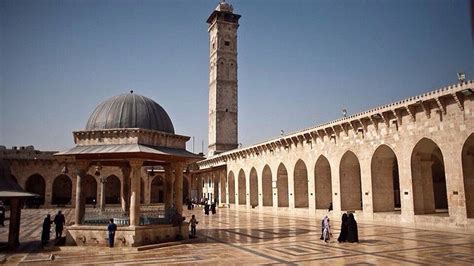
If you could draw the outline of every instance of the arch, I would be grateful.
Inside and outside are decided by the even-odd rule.
[[[253,206],[258,206],[258,180],[256,168],[252,167],[249,178],[250,178],[250,205]]]
[[[239,172],[238,177],[238,186],[239,204],[241,205],[245,205],[246,203],[246,178],[243,170],[242,168]]]
[[[43,205],[45,202],[45,189],[46,187],[44,178],[39,174],[34,174],[29,177],[28,178],[25,184],[25,190],[28,192],[39,195],[39,198],[34,199],[28,202],[34,203],[32,204],[37,207],[40,205]]]
[[[467,214],[467,218],[474,218],[474,133],[468,137],[463,146],[462,153],[463,180],[464,184],[464,190]]]
[[[230,170],[228,177],[228,182],[229,198],[229,202],[230,204],[234,204],[236,203],[235,200],[236,193],[235,190],[235,180],[234,173],[231,171]]]
[[[16,183],[18,184],[17,178],[13,175],[10,175],[11,179]]]
[[[93,204],[95,199],[97,204],[97,184],[98,186],[96,179],[91,175],[86,175],[83,182],[84,182],[83,185],[84,196],[87,204]]]
[[[295,165],[294,172],[294,190],[293,192],[295,200],[295,208],[307,207],[309,206],[308,197],[308,177],[306,164],[300,159],[299,159]]]
[[[278,203],[278,207],[289,207],[288,188],[288,176],[286,168],[283,163],[280,163],[280,164],[277,171],[277,185]]]
[[[164,180],[163,176],[159,175],[156,175],[152,180],[150,188],[150,203],[164,203]]]
[[[438,212],[447,212],[447,200],[446,181],[443,156],[441,150],[435,142],[427,138],[423,138],[414,147],[411,157],[411,165],[414,207],[415,215],[422,214],[432,214]]]
[[[105,185],[105,203],[108,204],[118,204],[122,201],[120,201],[121,193],[121,183],[120,179],[116,176],[115,175],[111,175],[107,177]]]
[[[263,206],[273,206],[272,186],[272,175],[270,167],[266,164],[263,169],[262,176],[262,186],[263,202]]]
[[[54,179],[53,185],[52,198],[52,204],[58,205],[62,205],[71,204],[72,192],[72,182],[69,176],[63,174],[58,176]]]
[[[399,178],[398,161],[394,152],[388,145],[380,145],[373,154],[371,161],[372,194],[373,204],[373,212],[389,212],[401,207]]]
[[[314,175],[315,181],[314,179],[315,189],[315,203],[316,209],[328,209],[332,201],[332,187],[331,170],[330,165],[328,160],[325,156],[321,155],[316,162],[314,171]]]
[[[358,159],[356,155],[351,151],[346,151],[341,159],[339,172],[340,176],[341,210],[362,210],[362,198],[361,183],[360,164]]]

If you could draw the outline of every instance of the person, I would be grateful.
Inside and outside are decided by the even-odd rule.
[[[357,223],[352,213],[351,212],[348,216],[347,225],[347,242],[353,243],[355,242],[359,242],[358,236],[358,232]]]
[[[341,221],[341,229],[340,234],[337,240],[341,243],[342,242],[346,242],[347,240],[348,228],[347,223],[348,217],[346,213],[345,212],[342,216]]]
[[[330,239],[331,232],[330,229],[330,221],[327,215],[323,218],[322,223],[323,228],[322,237],[325,243],[327,243]]]
[[[4,227],[5,215],[6,210],[3,202],[4,201],[0,201],[0,223],[2,227]]]
[[[46,214],[48,215],[44,218],[42,229],[41,240],[43,245],[46,245],[48,242],[50,238],[50,233],[52,221],[51,220],[50,214]]]
[[[65,223],[65,218],[61,211],[58,211],[58,213],[55,217],[54,220],[56,236],[56,239],[58,239],[62,237],[62,233]]]
[[[110,248],[114,247],[114,243],[115,233],[117,229],[117,227],[115,223],[114,222],[113,218],[111,218],[107,227],[108,234],[109,246]]]
[[[328,208],[328,212],[329,212],[333,210],[333,206],[332,202],[331,202]]]
[[[214,201],[211,205],[211,210],[213,215],[216,214],[216,204]]]
[[[196,237],[196,226],[198,223],[198,222],[195,217],[195,215],[192,215],[192,217],[190,221],[191,231],[191,235],[193,238]]]
[[[205,201],[204,211],[206,215],[209,215],[209,204],[206,202]]]

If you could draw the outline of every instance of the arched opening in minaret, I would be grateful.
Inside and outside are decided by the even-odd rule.
[[[38,174],[34,174],[28,178],[25,184],[25,190],[28,192],[39,195],[39,198],[36,198],[28,201],[28,205],[33,205],[35,206],[44,205],[45,201],[45,182],[44,178],[40,175]]]
[[[471,134],[466,141],[463,146],[462,153],[462,158],[464,189],[465,198],[467,213],[467,218],[474,218],[474,134]]]
[[[325,156],[321,155],[316,162],[315,167],[314,174],[315,182],[314,180],[315,186],[315,203],[316,209],[328,209],[332,201],[332,191],[331,170],[330,165],[328,160]]]
[[[234,204],[236,203],[235,200],[236,195],[235,188],[235,180],[234,173],[231,171],[230,170],[228,177],[228,182],[229,198],[229,202],[230,204]]]
[[[54,179],[53,186],[52,200],[52,204],[57,205],[64,205],[71,204],[72,192],[72,182],[69,176],[63,174],[58,176]]]
[[[164,203],[164,180],[163,176],[159,175],[156,175],[153,179],[151,183],[150,190],[150,203]]]
[[[446,182],[443,154],[437,144],[428,138],[423,138],[418,142],[413,150],[411,158],[412,181],[413,187],[414,209],[415,215],[424,214],[448,214]]]
[[[258,206],[258,181],[257,172],[255,168],[253,167],[250,172],[250,205],[256,207],[254,206]]]
[[[120,203],[121,189],[121,184],[120,180],[117,176],[113,175],[111,175],[107,177],[107,181],[105,184],[105,203],[108,204],[118,204]]]
[[[295,208],[300,208],[307,207],[309,206],[308,199],[308,185],[307,168],[304,162],[301,159],[297,161],[297,162],[294,169],[294,190],[293,192],[295,200]]]
[[[280,163],[280,164],[277,171],[277,185],[278,203],[278,207],[289,207],[288,182],[288,176],[286,168],[283,164],[284,163]]]
[[[395,154],[389,146],[385,145],[381,145],[376,150],[372,158],[371,164],[372,186],[373,212],[391,212],[398,208],[401,206],[400,197],[400,191],[398,169],[398,162]]]
[[[262,186],[263,202],[263,206],[273,206],[272,186],[272,175],[270,167],[266,164],[265,166],[262,173]]]
[[[345,211],[350,210],[362,210],[362,200],[361,181],[360,166],[359,161],[355,154],[351,151],[347,151],[342,157],[340,164],[340,174],[341,206],[341,210]]]
[[[246,178],[243,170],[242,168],[239,172],[238,179],[238,187],[239,191],[238,192],[239,204],[242,205],[246,205]]]
[[[83,182],[82,190],[85,198],[86,204],[94,204],[94,200],[96,201],[96,205],[98,203],[97,198],[97,182],[95,178],[91,175],[86,175]]]

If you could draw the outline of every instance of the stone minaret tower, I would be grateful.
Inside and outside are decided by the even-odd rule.
[[[226,151],[237,148],[238,144],[238,106],[237,63],[237,37],[238,21],[241,16],[233,13],[233,6],[222,0],[207,20],[210,39],[209,91],[209,118],[208,141],[208,155],[211,156]]]

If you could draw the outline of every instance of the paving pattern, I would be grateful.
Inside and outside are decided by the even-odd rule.
[[[195,214],[198,220],[198,235],[202,242],[139,251],[135,248],[79,247],[55,247],[51,245],[44,249],[40,245],[41,222],[47,213],[55,214],[58,210],[50,209],[27,209],[22,212],[21,246],[19,252],[3,254],[3,261],[8,264],[160,264],[336,264],[341,265],[402,264],[406,265],[439,264],[474,265],[474,233],[470,233],[450,230],[420,229],[405,227],[371,224],[359,222],[359,235],[360,243],[338,243],[336,240],[339,233],[339,223],[332,221],[333,239],[327,244],[320,240],[320,220],[313,217],[305,218],[300,217],[278,216],[266,213],[228,209],[219,209],[216,215],[204,216],[201,209],[196,209],[190,212],[186,211],[186,215]],[[6,242],[8,231],[7,227],[0,227],[0,242]],[[67,221],[73,221],[73,209],[64,209]],[[52,254],[55,260],[51,260]]]

